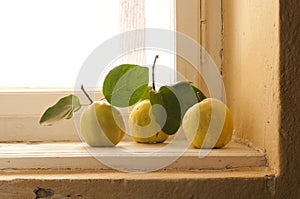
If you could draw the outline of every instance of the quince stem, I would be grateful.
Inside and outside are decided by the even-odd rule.
[[[154,92],[155,90],[155,85],[154,72],[156,61],[159,57],[159,55],[156,55],[152,66],[152,88]]]
[[[81,87],[81,89],[90,102],[91,105],[93,102],[93,101],[84,88],[82,84]]]

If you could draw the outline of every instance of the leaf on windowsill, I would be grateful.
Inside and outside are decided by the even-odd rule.
[[[72,118],[74,112],[78,111],[81,107],[81,105],[78,97],[74,95],[70,94],[72,95],[69,95],[60,99],[56,104],[50,107],[45,111],[40,120],[40,124],[46,126],[51,126],[55,123],[63,119],[68,119]]]

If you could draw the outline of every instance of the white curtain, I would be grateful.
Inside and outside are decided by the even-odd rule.
[[[132,31],[130,35],[126,38],[121,38],[121,44],[123,49],[135,49],[139,46],[145,47],[145,34],[143,31],[135,32],[134,30],[140,29],[144,29],[146,27],[145,10],[145,0],[120,0],[120,7],[119,11],[120,23],[120,32]],[[136,51],[128,53],[122,57],[122,61],[123,60],[129,63],[134,63],[142,65],[146,64],[146,55],[145,50],[141,49],[137,49]]]

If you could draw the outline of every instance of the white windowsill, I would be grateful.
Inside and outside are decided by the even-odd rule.
[[[34,144],[18,143],[4,143],[0,144],[0,170],[15,169],[75,169],[98,170],[105,170],[110,169],[92,156],[86,149],[84,144],[79,142],[67,142],[63,143],[38,143]],[[205,158],[199,158],[199,149],[190,148],[179,158],[164,169],[201,170],[221,170],[234,168],[251,167],[267,167],[267,161],[264,153],[260,152],[241,144],[230,142],[225,148],[212,150]],[[102,157],[111,158],[117,158],[121,161],[129,158],[134,161],[137,158],[151,156],[151,151],[155,150],[159,147],[165,146],[162,144],[156,144],[152,145],[146,144],[137,144],[133,142],[122,142],[117,145],[118,148],[123,149],[129,148],[134,152],[127,155],[123,153],[116,153],[115,148],[96,148],[97,153]],[[160,154],[152,158],[169,158],[178,155],[175,148],[174,148]]]

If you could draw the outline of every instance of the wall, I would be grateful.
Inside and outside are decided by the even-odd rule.
[[[300,158],[299,154],[300,148],[300,101],[299,103],[300,95],[300,28],[300,0],[281,0],[280,3],[280,98],[281,104],[280,127],[280,175],[276,186],[282,191],[278,191],[278,197],[285,198],[288,196],[291,198],[300,198]]]
[[[236,121],[235,128],[235,136],[251,143],[256,147],[265,149],[271,168],[277,171],[274,198],[300,198],[299,177],[300,158],[298,154],[300,145],[299,133],[300,125],[300,105],[299,101],[300,95],[300,65],[300,2],[296,0],[223,0],[224,34],[224,62],[223,73],[227,91],[227,96]]]
[[[279,4],[278,0],[226,0],[223,4],[224,34],[224,54],[223,73],[227,97],[229,106],[233,113],[235,124],[235,134],[236,138],[245,140],[254,146],[258,148],[266,150],[270,164],[274,168],[278,168],[278,138],[280,102],[279,101],[279,24]]]

